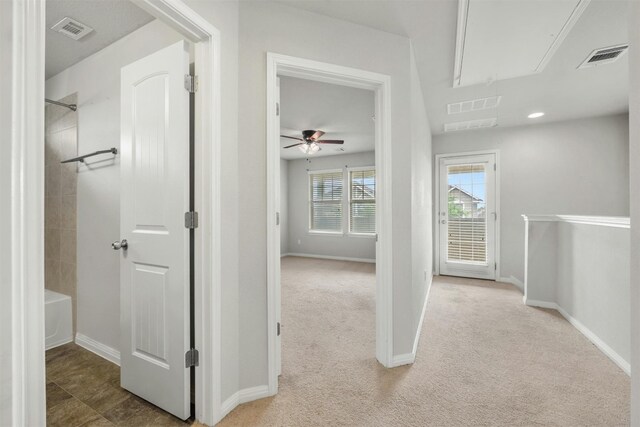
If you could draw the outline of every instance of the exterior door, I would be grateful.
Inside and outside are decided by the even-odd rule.
[[[182,419],[190,416],[190,369],[185,367],[185,354],[190,347],[190,310],[189,231],[185,226],[185,214],[189,209],[189,93],[184,86],[185,75],[189,73],[189,53],[185,42],[180,42],[121,68],[121,238],[127,241],[114,243],[114,248],[121,251],[121,381],[122,387]]]
[[[439,159],[439,209],[438,216],[439,238],[439,264],[440,274],[446,275],[496,280],[496,258],[496,182],[495,178],[496,158],[495,153],[470,156],[446,157]]]

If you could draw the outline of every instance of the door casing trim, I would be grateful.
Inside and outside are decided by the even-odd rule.
[[[500,149],[488,150],[440,154],[435,155],[433,168],[435,188],[434,195],[434,207],[433,218],[439,218],[438,214],[440,211],[440,174],[439,167],[440,159],[464,157],[482,155],[495,155],[496,168],[495,175],[495,195],[496,199],[495,204],[497,219],[495,226],[495,261],[497,265],[495,273],[495,280],[499,280],[501,276],[500,237],[501,212],[500,197],[500,174],[501,170],[500,159]],[[434,270],[436,275],[440,275],[440,233],[439,220],[434,221],[434,228],[433,232],[435,237],[433,244],[434,256]]]

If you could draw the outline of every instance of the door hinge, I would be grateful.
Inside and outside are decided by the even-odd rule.
[[[494,263],[494,270],[497,271],[497,263]]]
[[[280,225],[280,213],[278,212],[276,212],[276,225]]]
[[[280,107],[279,102],[276,102],[276,115],[279,116],[280,114]]]
[[[493,167],[494,171],[498,170],[497,169],[497,167],[495,163],[494,162]]]
[[[277,322],[277,336],[280,336],[281,332],[281,326],[280,322]]]
[[[190,93],[194,93],[197,91],[198,87],[198,78],[199,77],[190,75],[186,74],[184,78],[184,85],[186,90]]]
[[[186,368],[195,367],[199,366],[199,353],[197,349],[191,348],[185,354],[185,366]]]
[[[190,229],[194,229],[198,227],[198,213],[194,211],[190,211],[185,213],[185,228]]]

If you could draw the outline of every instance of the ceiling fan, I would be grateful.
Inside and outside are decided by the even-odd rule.
[[[279,135],[282,137],[297,140],[301,142],[284,147],[285,149],[289,148],[298,147],[304,154],[312,154],[321,150],[320,146],[317,144],[344,144],[344,140],[319,140],[319,138],[326,133],[320,130],[302,130],[302,138],[283,135]]]

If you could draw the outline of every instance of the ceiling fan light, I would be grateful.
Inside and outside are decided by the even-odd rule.
[[[309,145],[309,151],[310,153],[314,153],[320,151],[320,146],[317,144],[315,143],[313,143]]]
[[[299,150],[305,154],[307,154],[309,151],[309,145],[305,144],[298,146]]]

